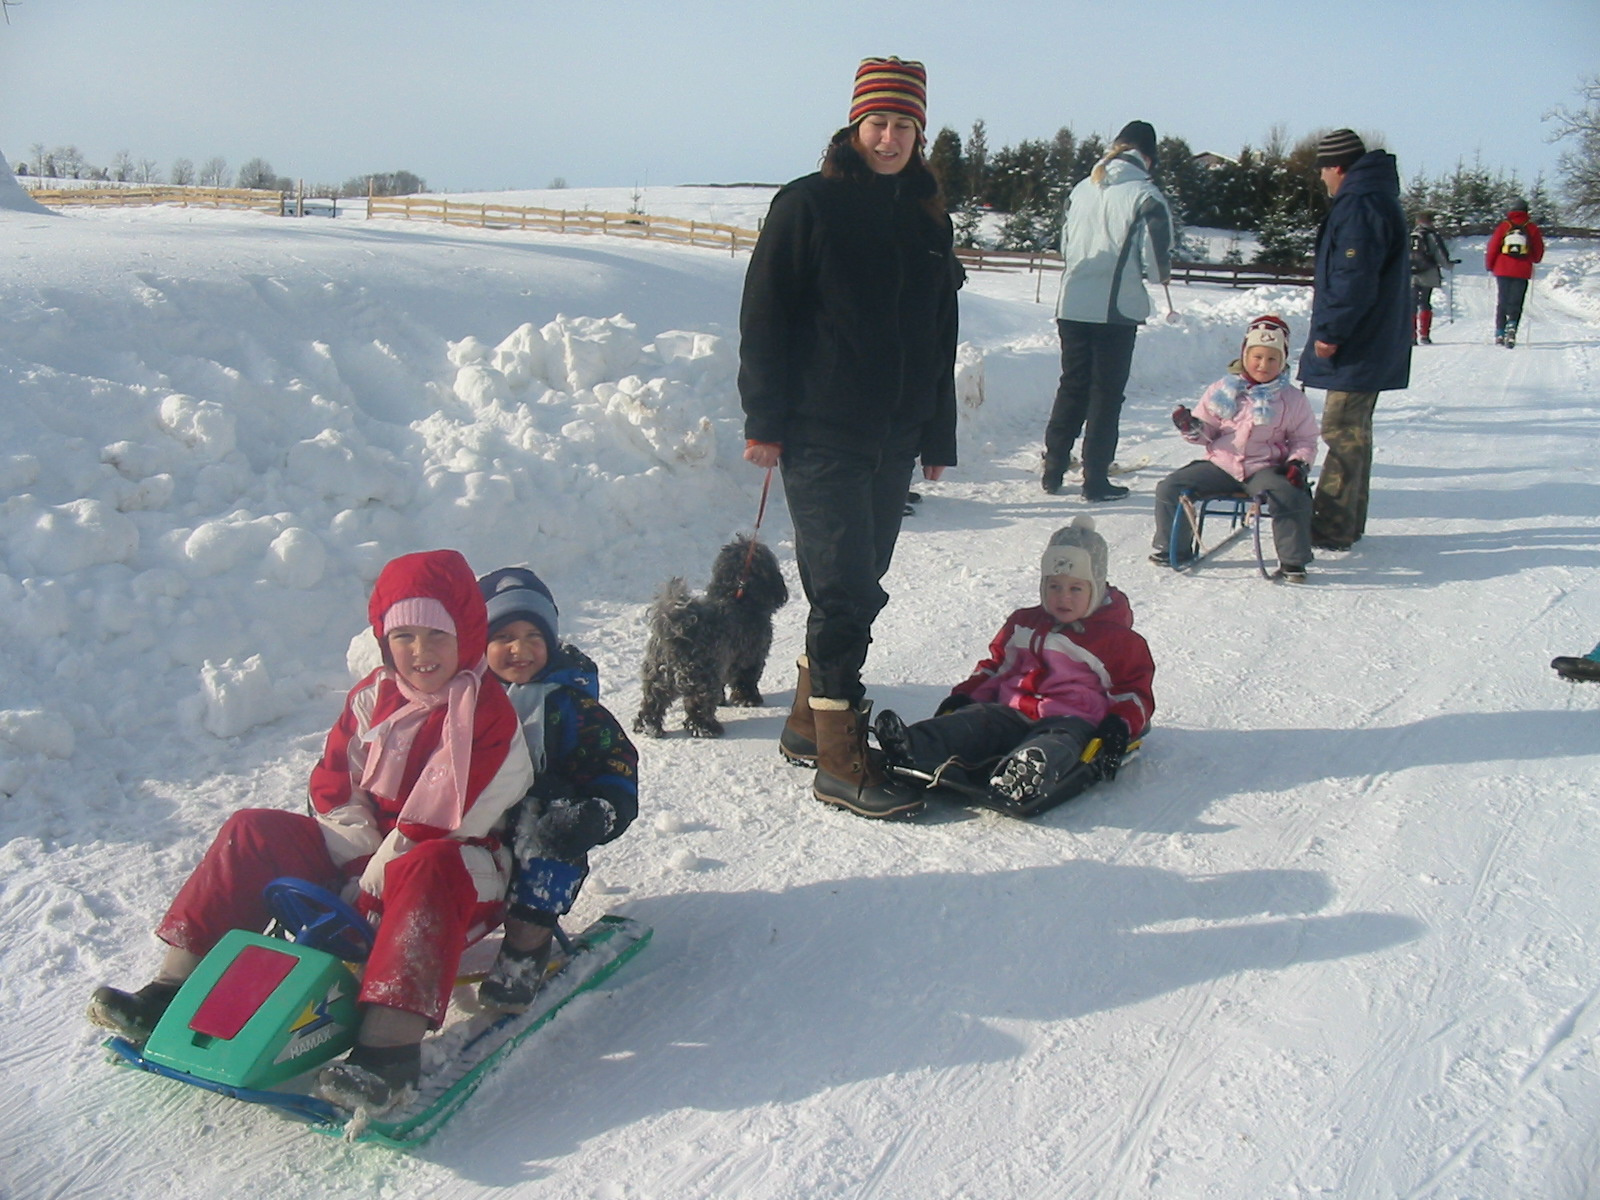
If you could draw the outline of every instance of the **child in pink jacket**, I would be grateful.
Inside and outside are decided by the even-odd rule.
[[[1239,359],[1230,365],[1230,373],[1208,388],[1193,411],[1180,404],[1172,418],[1186,441],[1202,447],[1206,456],[1174,471],[1156,489],[1153,563],[1169,565],[1172,523],[1185,491],[1200,499],[1240,492],[1269,495],[1275,546],[1280,565],[1275,577],[1288,582],[1305,582],[1307,564],[1312,561],[1311,532],[1312,502],[1307,479],[1316,455],[1319,427],[1305,394],[1291,383],[1286,368],[1289,340],[1288,324],[1274,314],[1255,318],[1246,331]],[[1182,557],[1194,554],[1190,543]]]
[[[1043,797],[1056,804],[1086,782],[1074,769],[1092,738],[1102,739],[1093,778],[1113,779],[1128,744],[1146,732],[1154,706],[1152,687],[1154,666],[1147,643],[1135,630],[1128,598],[1106,582],[1108,550],[1091,517],[1084,515],[1053,535],[1041,559],[1040,604],[1014,611],[989,646],[989,653],[940,705],[935,716],[908,726],[890,709],[881,713],[874,728],[889,764],[929,774],[954,761],[968,782],[984,783],[995,807],[1034,808]]]

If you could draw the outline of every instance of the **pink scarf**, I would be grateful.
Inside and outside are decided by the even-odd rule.
[[[441,705],[448,705],[439,746],[432,752],[404,803],[398,820],[451,832],[459,827],[467,805],[466,794],[474,736],[475,712],[486,660],[480,660],[473,668],[460,670],[440,692],[423,694],[410,687],[391,667],[382,668],[384,675],[393,681],[408,703],[359,737],[368,749],[360,781],[361,788],[393,800],[398,795],[414,741],[430,714]]]

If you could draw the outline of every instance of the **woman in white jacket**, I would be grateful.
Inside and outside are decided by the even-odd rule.
[[[1061,347],[1062,374],[1046,430],[1042,485],[1047,494],[1058,492],[1078,434],[1083,433],[1083,497],[1092,501],[1121,500],[1128,490],[1109,483],[1108,470],[1115,455],[1124,390],[1130,372],[1136,332],[1151,310],[1143,279],[1169,283],[1174,229],[1168,202],[1149,177],[1156,161],[1156,134],[1150,123],[1137,120],[1126,125],[1091,174],[1073,189],[1067,203],[1061,239],[1063,270],[1056,315]]]

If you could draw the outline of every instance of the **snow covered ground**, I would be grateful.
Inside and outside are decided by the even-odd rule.
[[[1318,561],[1305,588],[1264,584],[1242,545],[1191,579],[1147,564],[1153,483],[1190,456],[1166,417],[1224,367],[1250,314],[1277,309],[1303,338],[1307,291],[1173,289],[1186,320],[1142,332],[1118,457],[1138,463],[1130,501],[1094,510],[1158,663],[1156,732],[1119,780],[1029,824],[942,806],[909,823],[872,823],[818,805],[775,751],[803,625],[799,601],[780,612],[764,710],[726,710],[727,739],[644,741],[641,820],[597,861],[576,918],[613,908],[652,924],[655,943],[604,992],[570,1009],[415,1158],[310,1136],[270,1114],[108,1067],[81,1010],[97,982],[141,983],[157,955],[148,929],[225,814],[246,803],[293,807],[344,689],[367,584],[393,554],[451,544],[481,569],[529,560],[555,589],[566,634],[598,659],[610,705],[632,720],[647,601],[670,574],[701,584],[718,545],[754,520],[761,475],[740,460],[735,327],[744,259],[639,242],[173,209],[38,214],[0,201],[0,1001],[11,1016],[0,1057],[0,1194],[21,1197],[839,1198],[1302,1197],[1578,1198],[1600,1188],[1600,972],[1595,965],[1600,825],[1592,802],[1600,689],[1559,683],[1546,663],[1600,638],[1600,254],[1560,245],[1535,286],[1521,348],[1487,345],[1493,292],[1465,243],[1454,318],[1415,356],[1414,387],[1379,404],[1372,524],[1355,552]],[[872,697],[914,719],[964,676],[1007,611],[1034,596],[1039,549],[1083,505],[1039,493],[1034,464],[1056,369],[1052,326],[1030,276],[978,274],[963,295],[963,335],[983,356],[983,399],[968,378],[961,462],[906,524],[867,673]],[[793,573],[786,511],[775,502],[763,530]],[[649,211],[679,214],[652,188]]]

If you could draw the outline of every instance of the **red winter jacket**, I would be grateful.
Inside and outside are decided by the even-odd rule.
[[[1527,212],[1518,210],[1508,213],[1508,217],[1497,226],[1487,246],[1485,259],[1486,269],[1496,276],[1532,279],[1534,265],[1543,259],[1544,243],[1538,226],[1528,220]],[[1505,238],[1514,228],[1526,234],[1529,251],[1525,257],[1513,257],[1502,252]]]
[[[973,675],[952,690],[975,700],[1005,703],[1034,718],[1059,715],[1050,703],[1071,704],[1069,694],[1055,695],[1052,685],[1059,681],[1069,689],[1077,688],[1082,667],[1087,666],[1098,678],[1109,702],[1109,713],[1122,719],[1136,738],[1147,729],[1154,710],[1152,686],[1154,667],[1147,643],[1132,627],[1132,611],[1125,594],[1111,586],[1097,611],[1077,622],[1060,624],[1040,605],[1014,611],[991,643],[988,656],[975,667]]]
[[[446,711],[442,706],[426,719],[409,751],[397,796],[383,796],[359,788],[373,730],[406,703],[387,665],[374,671],[352,689],[310,779],[310,800],[334,860],[351,874],[358,874],[381,841],[397,826],[399,815],[431,753],[438,747]],[[505,811],[521,799],[534,778],[520,721],[500,682],[485,670],[478,689],[466,791],[466,808],[458,828],[442,829],[407,821],[400,832],[414,843],[447,836],[460,840],[488,839],[489,845]],[[456,551],[433,551],[399,557],[387,565],[374,586],[368,614],[387,663],[388,654],[381,632],[383,614],[400,599],[423,597],[439,600],[454,621],[462,670],[481,663],[487,647],[487,614],[475,577],[465,559]]]

